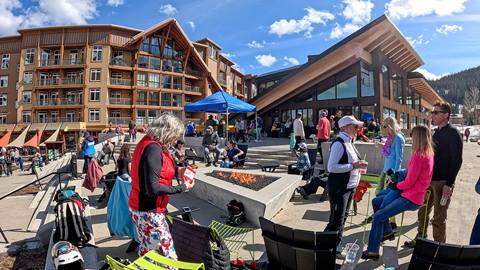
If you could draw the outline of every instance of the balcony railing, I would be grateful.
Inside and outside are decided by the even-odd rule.
[[[79,116],[75,116],[77,117],[60,117],[56,119],[59,119],[58,123],[59,122],[80,122],[81,120]]]
[[[63,61],[63,65],[79,65],[84,64],[84,60],[83,57],[80,57],[76,58],[65,58]]]
[[[131,79],[115,78],[110,78],[110,84],[113,85],[127,86],[131,86]]]
[[[79,77],[77,78],[65,78],[45,79],[41,79],[37,81],[37,86],[47,86],[66,85],[70,85],[83,84],[83,79]]]
[[[38,106],[48,106],[67,105],[81,105],[83,104],[83,100],[79,97],[74,97],[76,98],[66,98],[48,99],[40,100],[35,104]]]
[[[122,66],[131,67],[131,65],[132,64],[128,63],[122,59],[117,58],[114,58],[110,59],[110,65]]]
[[[76,116],[78,117],[53,117],[39,118],[37,119],[37,123],[51,123],[70,122],[80,122],[80,117]]]
[[[186,85],[185,90],[191,92],[196,92],[200,93],[201,91],[200,92],[200,88],[201,87],[197,86]]]
[[[48,66],[65,65],[79,65],[84,63],[83,58],[65,58],[62,63],[61,59],[41,59],[40,62],[40,66],[44,67]]]
[[[219,77],[218,79],[219,83],[224,84],[222,85],[226,85],[226,80],[223,78]]]
[[[107,121],[113,125],[128,125],[131,119],[131,117],[109,117]]]
[[[40,66],[48,66],[59,65],[61,64],[61,60],[59,59],[41,59],[40,62]]]
[[[130,98],[122,98],[110,97],[109,100],[110,104],[127,105],[132,105],[132,99]]]
[[[199,71],[188,68],[186,68],[186,74],[198,77],[201,77],[202,75],[203,74]]]

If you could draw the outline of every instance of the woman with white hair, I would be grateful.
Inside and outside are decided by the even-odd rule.
[[[140,247],[138,253],[140,257],[150,250],[156,250],[164,256],[176,260],[177,256],[174,248],[172,239],[165,216],[166,209],[169,199],[169,195],[184,192],[190,189],[194,186],[194,182],[185,181],[181,184],[176,186],[172,186],[172,180],[177,172],[181,177],[186,169],[183,167],[177,169],[170,153],[169,149],[184,132],[184,125],[178,118],[170,114],[164,114],[151,123],[145,137],[138,143],[132,156],[131,168],[132,188],[129,199],[129,208],[140,239]]]

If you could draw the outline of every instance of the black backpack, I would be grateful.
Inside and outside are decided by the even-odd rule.
[[[231,200],[227,205],[227,209],[229,215],[226,222],[229,225],[234,226],[238,226],[242,224],[246,220],[244,204],[239,201],[235,200]]]
[[[53,238],[54,243],[61,241],[67,241],[76,246],[86,246],[91,239],[91,232],[86,222],[84,214],[85,201],[77,194],[70,197],[63,197],[60,199],[57,197],[58,202],[55,208],[56,219],[55,222],[56,229]]]

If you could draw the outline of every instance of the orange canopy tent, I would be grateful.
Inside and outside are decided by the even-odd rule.
[[[36,129],[37,132],[36,133],[31,139],[24,144],[24,147],[30,146],[33,147],[37,147],[39,146],[42,135],[46,127],[46,124]],[[32,129],[32,128],[33,127],[29,128]]]
[[[4,147],[8,145],[12,134],[15,128],[15,125],[12,125],[7,128],[7,133],[1,138],[0,139],[0,147]]]

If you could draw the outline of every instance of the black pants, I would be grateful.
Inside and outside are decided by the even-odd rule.
[[[320,186],[325,189],[326,189],[327,182],[326,181],[322,181],[321,178],[317,177],[313,177],[311,181],[307,184],[302,187],[307,195],[315,194]]]
[[[322,151],[321,146],[323,142],[327,142],[329,140],[327,139],[318,139],[317,150],[319,152],[322,162],[323,165],[323,155]],[[318,163],[320,163],[319,161]]]
[[[340,243],[343,234],[343,230],[344,226],[351,203],[354,192],[355,189],[350,189],[342,188],[328,184],[328,191],[330,206],[330,213],[329,222],[326,227],[324,231],[338,231],[338,244]]]
[[[83,167],[82,173],[85,173],[83,174],[87,173],[88,169],[88,167],[90,160],[94,157],[90,156],[84,156],[84,162],[85,160]]]
[[[304,141],[301,136],[295,136],[295,144],[294,149],[297,150],[298,150],[298,144],[302,142],[304,142]]]

